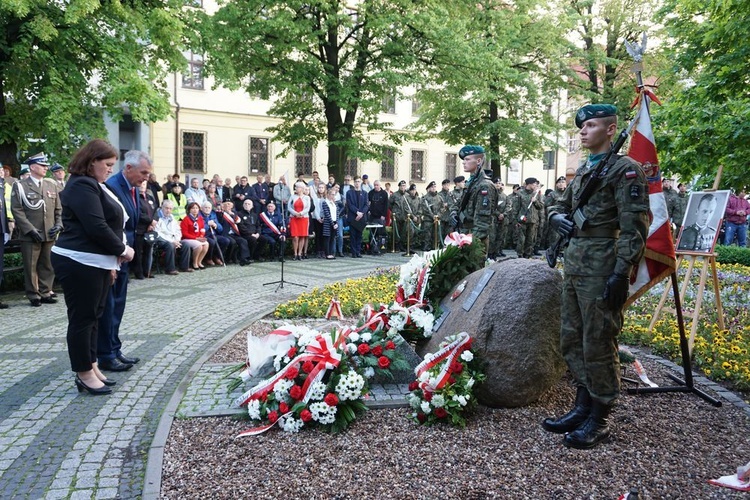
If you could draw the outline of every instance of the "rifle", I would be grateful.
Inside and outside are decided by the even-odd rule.
[[[638,116],[636,115],[626,128],[621,131],[617,139],[603,159],[598,163],[591,175],[581,189],[574,198],[574,203],[570,212],[566,215],[566,219],[572,222],[579,218],[583,219],[581,210],[586,204],[599,186],[611,158],[621,149],[637,121]],[[556,266],[558,255],[569,243],[573,233],[565,237],[561,236],[557,239],[554,245],[546,250],[545,255],[548,264],[552,269]]]

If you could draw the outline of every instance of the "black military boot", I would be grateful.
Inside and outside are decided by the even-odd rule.
[[[570,447],[578,449],[589,449],[594,447],[600,443],[608,440],[610,436],[610,430],[608,424],[608,418],[614,405],[601,403],[594,400],[591,406],[591,412],[587,420],[582,426],[566,435],[563,442],[566,447]]]
[[[557,419],[548,418],[543,421],[542,426],[547,432],[560,433],[572,432],[585,422],[589,416],[592,401],[589,393],[585,386],[578,386],[577,391],[574,409],[563,416]]]

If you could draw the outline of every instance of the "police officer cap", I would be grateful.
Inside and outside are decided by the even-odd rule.
[[[490,169],[485,169],[483,170],[485,174],[488,178],[492,178],[492,177],[494,174],[494,172]]]
[[[413,191],[417,189],[417,188],[416,184],[411,184],[408,189],[409,191]]]
[[[465,181],[465,177],[463,176],[458,176],[454,178],[453,182],[455,183],[459,183]]]
[[[485,152],[484,147],[477,145],[466,145],[461,148],[458,154],[461,159],[464,159],[466,156],[476,154],[484,154]]]
[[[591,104],[582,107],[578,111],[575,118],[575,125],[580,129],[585,121],[595,118],[599,118],[613,116],[617,116],[617,110],[615,106],[608,104]]]
[[[429,189],[433,187],[436,187],[436,183],[435,181],[431,181],[427,186],[427,189]]]
[[[29,166],[25,164],[22,164],[20,168],[19,175],[22,175],[30,173]]]
[[[567,180],[565,176],[561,176],[556,179],[556,183],[563,181],[566,181]]]
[[[54,172],[65,169],[64,168],[64,167],[58,163],[54,163],[50,168],[50,172]]]
[[[24,163],[29,164],[27,165],[37,164],[45,166],[49,166],[49,162],[47,156],[42,152],[28,158]]]
[[[527,185],[528,185],[540,182],[538,180],[538,179],[532,177],[525,179],[524,184]]]
[[[406,185],[406,181],[402,180],[398,183],[398,186]]]
[[[363,174],[362,177],[363,181],[365,179],[367,179],[370,177],[367,174]]]
[[[502,183],[502,179],[500,177],[496,177],[493,179],[493,183],[495,184]]]
[[[442,181],[442,185],[450,184],[451,181],[449,179],[445,179]]]

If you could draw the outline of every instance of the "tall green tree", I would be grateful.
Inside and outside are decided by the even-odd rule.
[[[402,88],[414,80],[413,70],[425,46],[419,35],[405,21],[413,15],[414,6],[411,0],[363,0],[356,2],[312,0],[229,0],[213,15],[197,12],[195,22],[198,39],[195,44],[206,52],[205,69],[216,78],[217,83],[232,89],[243,88],[250,94],[273,99],[270,114],[282,118],[282,123],[270,129],[278,140],[287,146],[282,153],[328,141],[328,171],[341,178],[347,158],[370,158],[378,155],[381,149],[367,140],[363,132],[383,131],[388,141],[396,144],[401,138],[377,118],[383,110],[383,98],[397,96]]]
[[[63,162],[86,138],[104,135],[103,110],[118,118],[127,108],[135,121],[150,122],[166,118],[170,110],[164,82],[167,74],[184,66],[185,60],[180,51],[182,0],[124,0],[108,1],[86,0],[0,0],[0,160],[3,164],[18,165],[18,154],[34,153],[43,149]]]
[[[439,137],[451,144],[478,143],[487,145],[493,171],[501,173],[500,165],[508,165],[510,158],[540,158],[543,146],[554,143],[556,119],[550,112],[557,100],[563,84],[566,56],[572,49],[564,37],[569,28],[567,12],[554,2],[544,2],[540,0],[518,0],[511,2],[497,0],[459,1],[448,3],[437,1],[429,2],[417,21],[432,45],[432,51],[425,61],[423,82],[418,91],[420,117],[414,126],[422,135],[436,132]]]
[[[750,185],[748,177],[748,145],[750,141],[750,45],[747,41],[747,34],[750,23],[750,3],[745,1],[721,0],[667,0],[660,12],[668,33],[667,53],[673,64],[668,71],[679,80],[679,86],[666,97],[664,106],[654,110],[654,122],[667,133],[656,136],[662,164],[685,180],[695,180],[698,188],[711,186],[719,165],[723,165],[722,187],[740,187]]]

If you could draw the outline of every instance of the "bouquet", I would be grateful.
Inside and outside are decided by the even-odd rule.
[[[410,385],[409,403],[413,410],[412,417],[420,424],[432,425],[437,422],[448,422],[462,427],[466,425],[465,414],[477,405],[473,390],[476,384],[484,380],[485,376],[479,368],[479,364],[470,348],[472,339],[465,331],[457,335],[447,337],[436,353],[427,355],[424,360],[415,370],[417,378]]]

